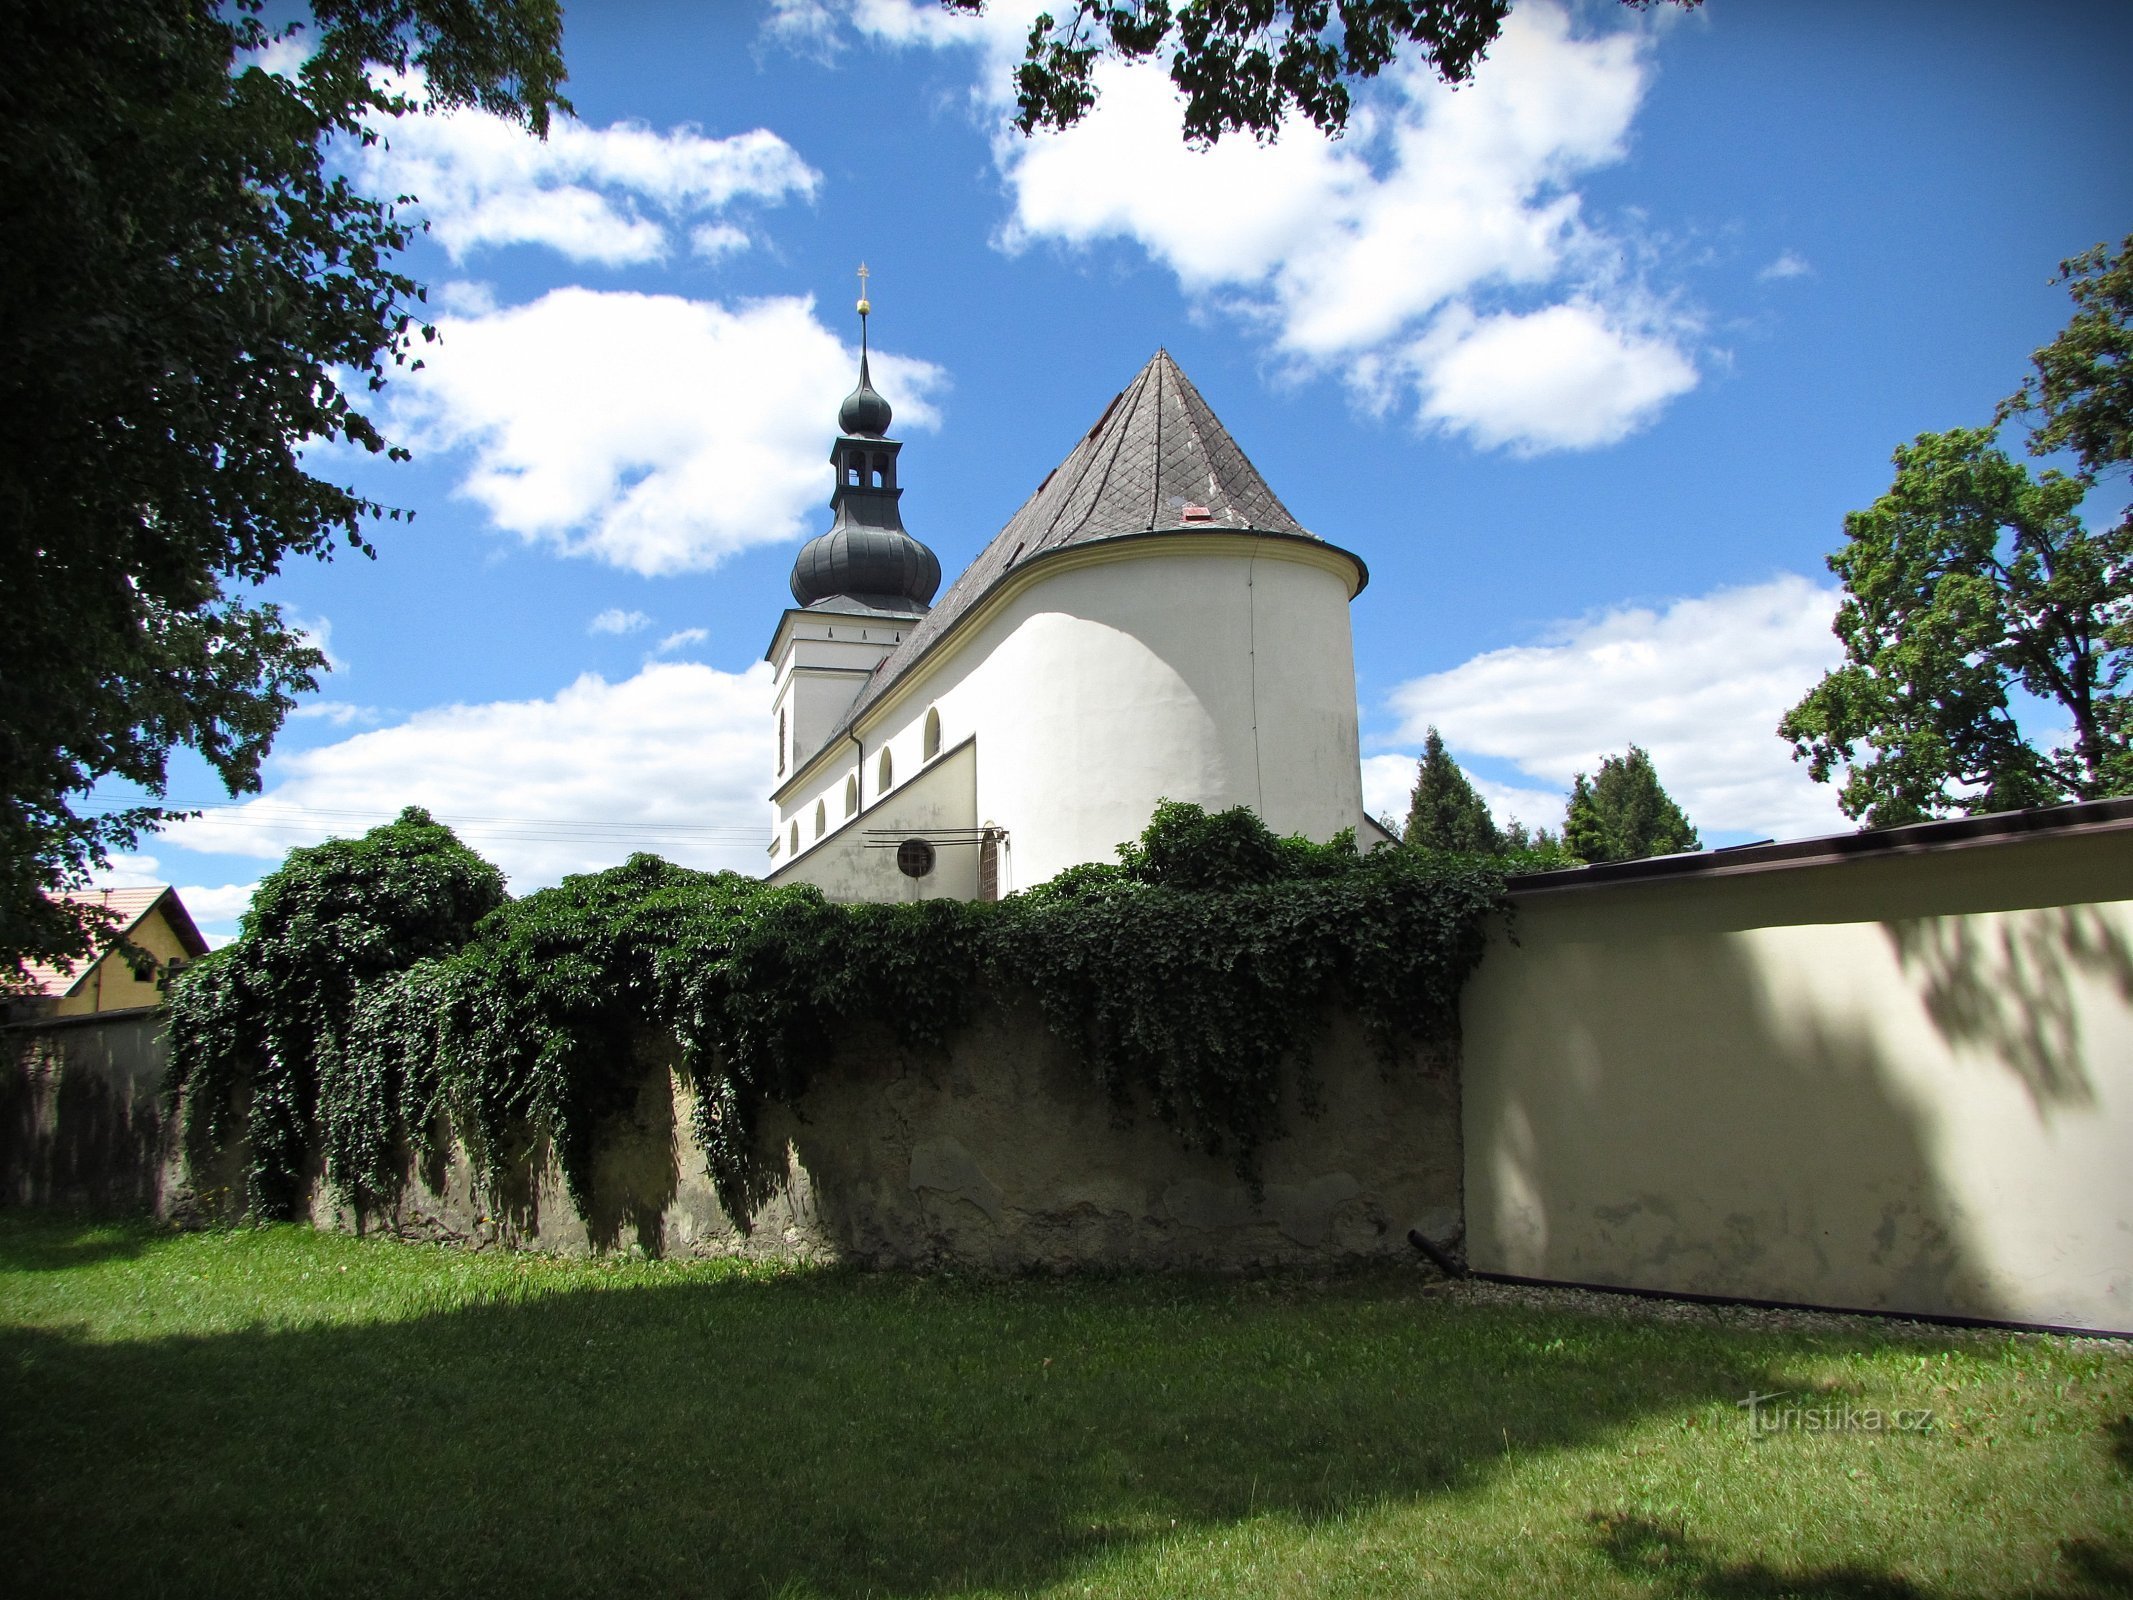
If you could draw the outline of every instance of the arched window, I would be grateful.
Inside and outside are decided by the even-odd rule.
[[[815,810],[814,821],[814,836],[818,839],[822,837],[826,830],[826,806],[824,802],[818,800]]]
[[[873,459],[872,482],[874,487],[888,487],[889,469],[889,457],[884,454],[876,454]]]
[[[789,847],[792,853],[798,853],[800,843],[798,823],[796,819],[790,824],[789,839]]]
[[[787,719],[786,712],[782,710],[779,712],[778,725],[777,774],[782,776],[787,768]]]
[[[884,748],[879,759],[877,775],[877,793],[886,793],[893,785],[893,766],[891,752]]]
[[[845,788],[844,815],[848,818],[854,816],[859,808],[859,776],[855,773],[848,778]]]
[[[941,731],[939,714],[937,708],[929,709],[925,719],[923,738],[923,759],[930,760],[939,754],[941,745]]]

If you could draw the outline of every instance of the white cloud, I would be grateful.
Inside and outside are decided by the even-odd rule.
[[[662,639],[656,648],[654,654],[664,656],[706,641],[709,637],[709,631],[701,627],[693,627],[674,632]]]
[[[1793,251],[1787,250],[1762,269],[1757,275],[1760,280],[1767,281],[1782,280],[1811,275],[1813,268],[1805,259]]]
[[[1766,582],[1676,601],[1660,610],[1626,606],[1570,625],[1542,643],[1488,652],[1450,670],[1402,683],[1390,696],[1402,740],[1419,743],[1427,726],[1436,725],[1456,755],[1501,759],[1554,791],[1557,809],[1576,772],[1596,770],[1600,757],[1637,744],[1649,751],[1665,786],[1701,830],[1795,837],[1846,829],[1831,786],[1813,784],[1774,729],[1784,713],[1839,661],[1840,648],[1828,629],[1839,598],[1836,591],[1789,573]],[[1527,822],[1556,824],[1556,814],[1518,811]]]
[[[483,280],[449,280],[433,292],[438,310],[474,317],[489,315],[499,309],[500,303],[493,285]]]
[[[167,881],[160,873],[158,858],[148,854],[114,853],[109,859],[109,866],[91,874],[92,886],[98,888],[138,888],[159,886]]]
[[[717,139],[685,126],[662,132],[632,121],[597,129],[569,117],[556,118],[545,142],[504,118],[465,108],[385,120],[376,143],[351,152],[350,162],[365,189],[382,196],[412,195],[433,236],[457,262],[482,247],[539,244],[578,261],[620,265],[663,259],[670,249],[670,230],[742,202],[773,204],[814,194],[821,177],[784,141],[764,128]],[[739,229],[725,222],[722,229],[746,241]]]
[[[445,706],[337,743],[275,759],[267,794],[166,828],[173,842],[199,851],[277,859],[293,846],[360,832],[415,804],[425,807],[508,873],[518,894],[572,872],[599,870],[643,849],[692,866],[762,872],[768,836],[764,795],[774,758],[766,664],[736,675],[689,663],[662,663],[616,684],[587,674],[548,699]]]
[[[175,886],[178,897],[212,949],[222,947],[235,937],[237,920],[248,906],[257,885],[257,880],[243,884]],[[92,882],[98,888],[127,888],[160,887],[170,880],[156,856],[145,854],[114,854],[108,868],[93,875]]]
[[[981,22],[961,22],[915,0],[860,0],[851,13],[859,29],[888,44],[973,47],[980,61],[979,99],[996,127],[995,154],[1013,205],[1000,237],[1007,249],[1127,239],[1173,273],[1184,290],[1264,331],[1275,354],[1296,367],[1342,371],[1375,406],[1399,405],[1418,425],[1525,452],[1602,447],[1650,423],[1670,400],[1696,386],[1696,319],[1625,271],[1637,242],[1588,218],[1576,181],[1623,158],[1648,79],[1649,27],[1639,23],[1581,35],[1560,6],[1537,1],[1517,7],[1472,83],[1454,92],[1423,69],[1397,65],[1360,96],[1346,139],[1335,143],[1296,121],[1269,147],[1235,135],[1202,152],[1184,146],[1179,103],[1163,62],[1099,65],[1097,110],[1067,133],[1025,139],[1007,127],[1013,75],[1034,5],[994,4]]]
[[[1504,313],[1478,319],[1461,307],[1448,309],[1409,351],[1407,364],[1421,391],[1420,415],[1450,431],[1463,432],[1484,447],[1508,446],[1520,454],[1607,446],[1646,424],[1668,401],[1696,386],[1697,371],[1668,336],[1623,326],[1610,310],[1581,299],[1528,313]]]
[[[347,702],[319,700],[299,704],[291,714],[293,718],[325,721],[337,727],[373,725],[380,720],[381,714],[376,708]]]
[[[641,630],[651,624],[652,619],[641,611],[610,607],[596,614],[588,625],[588,632],[595,635],[624,635]]]
[[[695,227],[690,234],[691,253],[702,259],[716,261],[748,249],[752,242],[745,231],[726,223],[706,223]]]
[[[307,618],[290,611],[285,620],[301,635],[304,643],[319,650],[326,658],[326,671],[333,673],[346,673],[349,669],[349,662],[334,653],[331,642],[332,626],[330,619],[323,617]]]
[[[258,887],[258,879],[247,883],[215,886],[185,885],[177,887],[178,896],[211,948],[220,948],[236,939],[239,922]]]
[[[818,517],[830,483],[822,452],[840,400],[855,382],[858,354],[816,319],[812,299],[782,297],[735,304],[571,287],[489,315],[446,318],[425,369],[393,384],[392,425],[418,447],[468,449],[473,460],[459,490],[483,506],[495,524],[527,540],[645,574],[706,570],[745,546],[791,540]],[[930,402],[945,376],[929,363],[876,350],[872,361],[877,385],[895,404],[899,426],[930,427],[938,418]]]
[[[771,0],[771,14],[763,26],[766,34],[796,52],[826,62],[833,60],[842,42],[837,14],[826,0]]]

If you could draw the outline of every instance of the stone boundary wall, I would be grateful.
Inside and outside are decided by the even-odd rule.
[[[1122,1267],[1230,1270],[1411,1256],[1410,1227],[1448,1241],[1460,1231],[1460,1132],[1456,1077],[1448,1066],[1407,1057],[1388,1073],[1353,1022],[1329,1016],[1313,1061],[1318,1114],[1306,1113],[1292,1088],[1281,1111],[1286,1135],[1261,1151],[1259,1193],[1237,1177],[1229,1159],[1188,1148],[1146,1112],[1117,1110],[1032,1005],[985,997],[967,1030],[943,1053],[904,1051],[884,1034],[862,1034],[821,1067],[798,1105],[770,1110],[760,1147],[772,1193],[745,1233],[723,1212],[689,1132],[691,1096],[661,1038],[639,1040],[642,1084],[632,1111],[605,1124],[596,1144],[592,1214],[578,1216],[545,1149],[481,1187],[462,1149],[420,1171],[410,1162],[408,1187],[390,1214],[358,1217],[318,1178],[310,1211],[315,1224],[558,1251],[631,1249],[657,1255],[742,1255],[896,1266],[951,1265],[997,1272]],[[241,1210],[243,1152],[186,1162],[158,1103],[165,1053],[158,1012],[100,1026],[41,1031],[8,1072],[0,1201],[225,1218]]]
[[[885,1036],[860,1036],[823,1067],[795,1107],[771,1109],[760,1145],[775,1191],[744,1234],[720,1206],[689,1133],[690,1095],[659,1040],[641,1044],[645,1075],[633,1111],[609,1122],[597,1144],[592,1215],[576,1216],[554,1164],[540,1152],[491,1193],[479,1188],[463,1155],[413,1180],[394,1216],[359,1220],[321,1184],[315,1191],[313,1220],[562,1251],[633,1249],[660,1255],[750,1255],[890,1266],[954,1266],[997,1272],[1119,1267],[1230,1270],[1411,1256],[1410,1227],[1447,1239],[1461,1228],[1457,1082],[1450,1068],[1408,1058],[1389,1074],[1352,1022],[1332,1016],[1315,1056],[1318,1114],[1306,1114],[1292,1091],[1282,1109],[1286,1135],[1262,1150],[1257,1197],[1225,1158],[1187,1148],[1147,1113],[1117,1114],[1088,1073],[1029,1005],[987,999],[961,1037],[944,1053],[904,1051]]]

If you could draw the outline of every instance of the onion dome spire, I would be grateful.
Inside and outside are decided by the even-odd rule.
[[[867,319],[872,308],[866,294],[867,267],[859,268],[862,347],[859,385],[839,406],[839,435],[829,456],[835,469],[832,528],[803,545],[790,578],[791,591],[802,607],[841,597],[877,610],[913,615],[927,610],[942,577],[937,556],[902,527],[896,471],[901,444],[885,437],[893,413],[887,401],[872,387],[868,362]]]
[[[863,262],[859,269],[861,295],[856,308],[860,316],[862,351],[858,386],[843,401],[838,414],[839,427],[842,434],[875,438],[886,436],[893,414],[890,405],[872,386],[868,358],[868,319],[872,306],[866,295],[866,281],[870,274]]]

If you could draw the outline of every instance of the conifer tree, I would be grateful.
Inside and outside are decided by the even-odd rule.
[[[1474,854],[1500,854],[1505,846],[1485,803],[1454,759],[1447,754],[1439,731],[1432,725],[1427,733],[1403,838],[1411,846]]]
[[[1502,832],[1505,854],[1555,854],[1563,848],[1559,837],[1542,825],[1529,830],[1523,820],[1513,817]]]
[[[1571,854],[1588,863],[1623,861],[1702,848],[1698,834],[1683,811],[1663,790],[1647,752],[1632,744],[1626,757],[1606,756],[1595,779],[1578,772],[1567,810],[1563,842]]]

